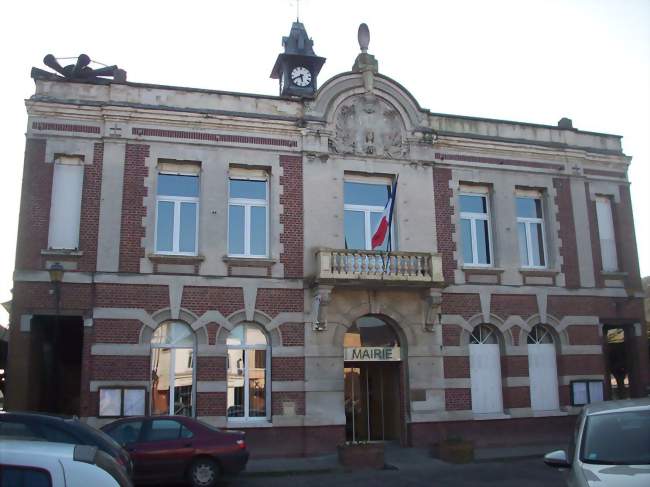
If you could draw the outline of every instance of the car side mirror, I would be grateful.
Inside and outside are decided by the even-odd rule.
[[[571,465],[568,460],[566,452],[563,450],[559,450],[548,453],[544,457],[544,463],[549,466],[556,468],[571,468]]]

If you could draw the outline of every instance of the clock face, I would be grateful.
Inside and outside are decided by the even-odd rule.
[[[312,77],[311,72],[307,68],[300,66],[294,68],[291,72],[291,79],[294,84],[300,87],[304,87],[310,84]]]

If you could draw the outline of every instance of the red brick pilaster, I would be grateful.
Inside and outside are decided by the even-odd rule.
[[[569,178],[554,178],[553,182],[556,192],[555,202],[558,208],[558,214],[555,216],[559,226],[558,236],[561,240],[560,254],[563,259],[561,270],[565,276],[565,283],[567,288],[580,288],[579,269],[575,227],[573,215],[573,209],[570,182]]]
[[[442,257],[443,273],[445,281],[452,284],[454,280],[454,271],[457,267],[457,263],[453,256],[456,246],[452,239],[452,235],[453,227],[451,222],[451,218],[454,210],[451,204],[451,200],[453,193],[449,185],[452,175],[451,169],[445,168],[434,168],[433,173],[434,198],[435,210],[435,226],[437,238],[437,248]]]
[[[82,271],[92,271],[96,270],[98,237],[101,187],[104,145],[103,143],[96,143],[94,146],[93,159],[92,164],[84,164],[84,174],[80,220],[79,249],[83,251],[83,255],[80,259],[78,269]]]
[[[635,231],[631,200],[630,189],[628,185],[619,185],[620,203],[613,202],[613,218],[615,227],[615,231],[619,264],[622,270],[628,274],[626,282],[627,286],[634,289],[641,289],[641,282]]]
[[[120,272],[139,272],[140,266],[140,259],[144,257],[144,249],[141,241],[145,234],[143,219],[146,215],[146,208],[144,204],[144,199],[147,195],[147,189],[144,182],[148,172],[145,161],[149,154],[149,145],[143,145],[127,144],[125,151],[125,162],[122,205],[119,268]]]
[[[280,203],[284,209],[280,217],[280,223],[284,226],[280,237],[280,242],[283,246],[283,250],[280,256],[280,261],[284,267],[284,276],[290,278],[302,278],[304,273],[303,268],[304,237],[303,180],[302,157],[284,155],[280,157],[280,165],[284,171],[280,179],[282,190],[280,197]]]

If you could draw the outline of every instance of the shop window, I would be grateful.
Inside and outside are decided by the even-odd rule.
[[[261,328],[253,324],[242,324],[233,329],[227,339],[228,358],[227,363],[227,415],[230,420],[265,420],[269,418],[270,400],[269,389],[270,349],[266,335]]]
[[[99,389],[99,417],[106,417],[131,416],[144,415],[146,411],[146,388],[103,387]]]
[[[517,227],[520,257],[522,267],[533,268],[545,268],[547,265],[542,197],[540,192],[533,192],[520,193],[516,198]]]
[[[611,201],[610,197],[600,196],[596,198],[596,205],[598,228],[602,262],[602,270],[612,272],[618,270],[618,261],[612,211]]]
[[[170,173],[161,171],[158,175],[157,188],[157,207],[155,247],[157,253],[168,254],[197,255],[199,204],[199,174]]]
[[[262,173],[253,172],[250,178],[244,179],[244,173],[240,176],[229,178],[228,235],[228,256],[263,258],[268,256],[268,178]]]
[[[344,182],[344,216],[345,248],[357,250],[372,250],[372,237],[378,227],[382,214],[390,196],[392,182],[386,178],[360,178],[348,179]],[[389,239],[386,239],[383,244],[374,250],[387,251]],[[391,244],[395,242],[395,234],[391,233],[390,240]]]
[[[48,241],[48,248],[53,249],[63,249],[70,250],[79,248],[79,238],[81,203],[84,171],[81,157],[67,156],[57,157],[54,163]]]
[[[460,197],[461,239],[464,264],[476,266],[488,266],[492,264],[492,259],[490,229],[489,200],[486,188],[477,188],[471,192],[467,191],[461,192]]]
[[[194,370],[193,363],[189,359],[195,348],[195,334],[187,324],[180,322],[167,322],[158,327],[154,332],[151,344],[152,349],[151,364],[151,415],[175,415],[194,416]]]

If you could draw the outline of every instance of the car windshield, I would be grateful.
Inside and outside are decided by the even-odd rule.
[[[584,431],[580,458],[584,463],[600,464],[643,465],[650,464],[650,411],[645,411],[616,412],[594,415],[587,418]]]

